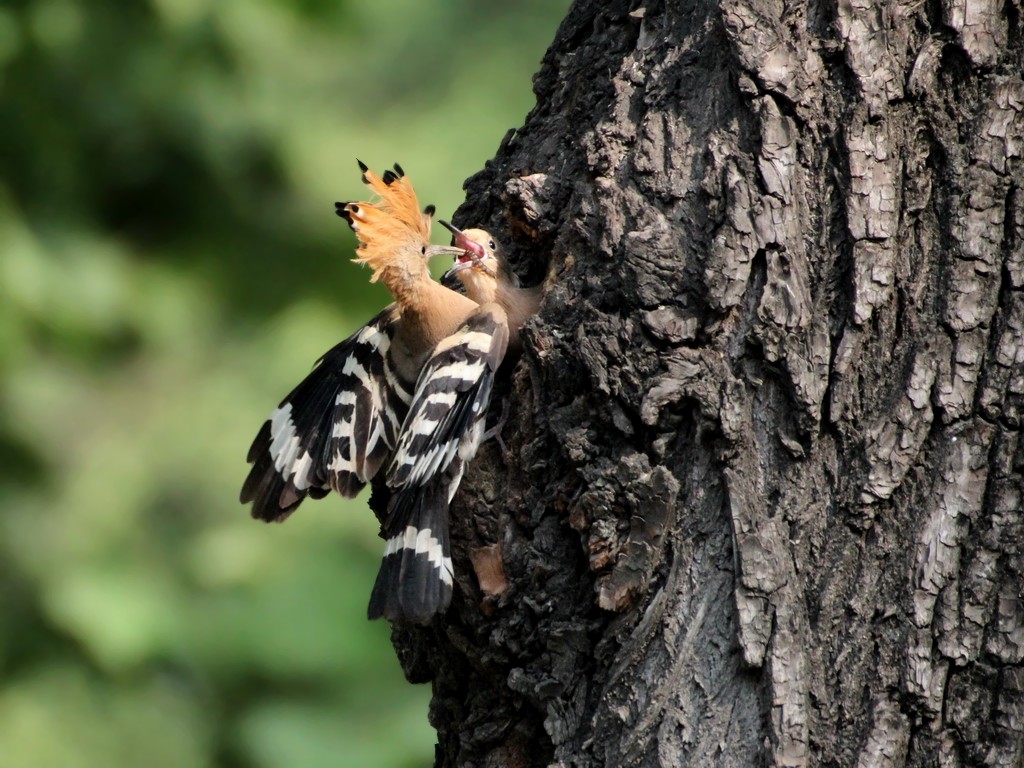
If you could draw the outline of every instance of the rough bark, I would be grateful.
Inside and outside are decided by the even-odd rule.
[[[457,592],[452,611],[432,628],[395,631],[396,648],[411,680],[433,680],[439,766],[645,766],[668,765],[1019,766],[1024,764],[1024,445],[1020,439],[1024,388],[1024,53],[1019,0],[930,0],[923,2],[712,0],[637,3],[591,0],[573,6],[535,80],[538,106],[485,170],[470,180],[458,222],[487,225],[507,239],[520,272],[550,283],[542,312],[527,330],[526,351],[507,388],[512,414],[504,429],[507,456],[492,442],[481,452],[453,505]]]

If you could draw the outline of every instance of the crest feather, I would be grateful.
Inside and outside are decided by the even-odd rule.
[[[376,282],[386,268],[402,258],[419,257],[429,242],[432,211],[421,212],[417,196],[412,185],[399,165],[379,176],[360,163],[363,181],[378,198],[374,201],[337,204],[337,214],[346,219],[359,240],[355,262],[368,265],[374,271],[370,281]]]

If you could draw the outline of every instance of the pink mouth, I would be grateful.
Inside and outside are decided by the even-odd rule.
[[[463,249],[466,252],[458,257],[459,262],[463,261],[478,260],[483,258],[485,254],[483,246],[467,237],[461,231],[454,234],[454,242],[456,247]]]
[[[463,253],[456,256],[454,265],[449,274],[455,273],[474,266],[491,276],[495,276],[494,271],[484,263],[485,251],[483,245],[467,237],[462,231],[442,219],[440,223],[452,233],[454,246],[462,249]]]
[[[439,223],[449,230],[453,236],[453,245],[466,251],[466,254],[457,257],[457,261],[470,260],[475,256],[475,259],[482,259],[485,255],[483,246],[475,241],[467,237],[463,232],[446,221],[442,220]]]

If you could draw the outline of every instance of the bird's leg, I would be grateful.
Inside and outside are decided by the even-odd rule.
[[[501,414],[496,424],[489,429],[485,431],[481,439],[481,443],[491,439],[495,439],[502,454],[503,462],[508,463],[511,454],[502,438],[502,431],[508,419],[510,408],[510,398],[504,397],[502,403],[502,409]]]

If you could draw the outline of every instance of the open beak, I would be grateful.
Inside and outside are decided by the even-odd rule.
[[[440,219],[439,223],[451,232],[453,236],[453,245],[474,256],[478,259],[482,259],[485,255],[483,246],[467,237],[462,231],[455,227],[449,222]]]
[[[460,230],[447,221],[442,220],[438,222],[453,234],[453,242],[456,248],[460,249],[453,266],[444,277],[450,277],[463,270],[475,267],[492,277],[496,276],[494,272],[483,260],[485,256],[484,247],[479,243],[469,238]]]

